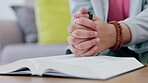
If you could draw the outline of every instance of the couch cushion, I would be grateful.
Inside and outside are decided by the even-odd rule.
[[[44,45],[32,44],[22,44],[10,45],[4,48],[4,50],[3,50],[1,55],[1,59],[0,61],[5,63],[6,62],[11,62],[22,59],[29,58],[42,57],[53,56],[57,55],[61,55],[65,54],[65,51],[68,45],[67,43],[62,43],[60,44],[48,44]]]
[[[23,39],[22,40],[22,35],[18,26],[17,27],[17,22],[8,20],[0,20],[0,53],[1,51],[5,46],[9,44],[22,43]]]
[[[67,28],[70,23],[70,14],[68,0],[57,0],[59,1],[55,0],[37,0],[37,7],[36,12],[37,18],[38,34],[39,32],[38,37],[39,43],[43,44],[48,43],[56,43],[60,42],[60,43],[64,42],[68,42],[66,40],[69,33],[67,32]]]
[[[22,32],[24,38],[24,42],[27,43],[36,43],[37,41],[37,30],[36,26],[35,17],[34,9],[29,7],[23,6],[17,6],[13,5],[15,6],[11,6],[14,11],[16,14],[18,21],[18,22],[20,29]]]

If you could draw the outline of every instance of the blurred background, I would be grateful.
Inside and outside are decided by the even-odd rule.
[[[16,21],[16,17],[13,11],[10,7],[10,6],[15,4],[18,5],[24,5],[25,4],[25,0],[0,0],[0,13],[1,11],[0,15],[0,19],[3,20],[11,20]]]
[[[68,0],[0,0],[0,62],[6,62],[6,63],[15,61],[20,59],[29,58],[41,57],[57,55],[61,55],[65,54],[65,52],[68,46],[67,40],[66,39],[69,34],[67,31],[67,27],[69,26],[70,22],[70,13],[69,4]]]

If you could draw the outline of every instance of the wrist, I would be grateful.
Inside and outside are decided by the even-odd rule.
[[[111,42],[110,40],[111,44],[110,48],[115,46],[116,44],[116,30],[114,25],[112,24],[108,24],[110,35],[109,35],[111,38]]]
[[[122,28],[123,28],[123,43],[124,45],[130,42],[131,40],[131,33],[129,28],[126,24],[122,23],[120,23]]]
[[[129,43],[131,39],[131,34],[130,30],[126,24],[122,23],[118,23],[114,21],[113,23],[113,21],[109,23],[110,29],[111,34],[112,32],[112,38],[114,39],[112,43],[113,46],[111,47],[113,50],[117,50],[121,48],[122,46],[123,45]]]
[[[123,29],[121,25],[121,24],[116,21],[110,21],[109,24],[113,24],[116,30],[116,42],[115,46],[114,46],[110,49],[114,50],[118,50],[122,48],[123,42]]]

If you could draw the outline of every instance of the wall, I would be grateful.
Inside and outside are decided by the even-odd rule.
[[[0,20],[16,20],[16,18],[15,14],[10,7],[12,5],[24,5],[25,1],[26,0],[0,0]]]

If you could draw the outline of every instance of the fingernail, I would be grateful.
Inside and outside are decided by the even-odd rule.
[[[96,38],[96,39],[97,44],[100,40],[99,38]]]
[[[95,37],[99,34],[97,32],[94,32],[94,37]]]

